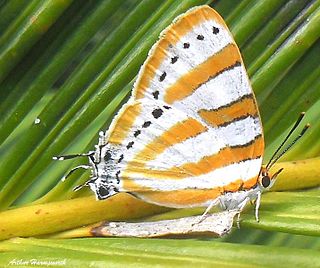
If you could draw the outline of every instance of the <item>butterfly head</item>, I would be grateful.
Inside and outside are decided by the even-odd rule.
[[[270,189],[273,185],[278,175],[282,172],[283,168],[279,169],[279,170],[272,174],[269,171],[266,167],[262,167],[260,172],[258,181],[259,185],[262,189]]]

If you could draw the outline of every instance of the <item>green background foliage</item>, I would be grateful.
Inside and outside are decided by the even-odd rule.
[[[88,152],[97,142],[97,133],[107,128],[116,112],[127,99],[138,71],[152,45],[157,39],[161,31],[178,15],[196,5],[209,4],[219,12],[226,21],[239,46],[258,101],[264,128],[266,147],[265,159],[269,158],[301,111],[307,111],[305,122],[311,122],[312,128],[282,160],[307,160],[310,166],[319,165],[320,143],[320,67],[320,0],[262,0],[222,1],[186,0],[182,1],[128,0],[124,1],[106,0],[13,0],[0,2],[0,208],[0,237],[44,235],[104,219],[94,216],[98,213],[80,202],[81,198],[93,194],[88,191],[71,192],[74,186],[88,179],[88,173],[79,171],[62,183],[59,179],[71,168],[82,163],[83,159],[60,162],[52,162],[52,156],[67,153]],[[320,265],[320,203],[319,188],[307,191],[285,192],[271,192],[263,195],[260,213],[261,223],[255,222],[250,205],[242,215],[241,229],[221,239],[188,239],[184,240],[95,238],[57,240],[53,239],[17,238],[0,242],[0,264],[6,265],[13,259],[66,260],[68,267],[89,266],[97,267],[114,266],[149,266],[159,264],[166,266],[184,266],[192,264],[209,267],[215,264],[223,267],[286,266],[315,267]],[[61,202],[50,218],[35,219],[30,205],[41,206],[44,211],[57,201]],[[313,187],[320,184],[319,171],[315,168],[312,172],[299,169],[296,174],[314,179]],[[145,207],[144,213],[140,203],[129,203],[140,208],[132,218],[156,213],[153,208]],[[105,219],[124,219],[126,215],[119,216],[106,211]],[[299,179],[295,189],[302,189],[310,185]],[[13,230],[10,234],[2,235],[7,226]],[[134,212],[125,210],[124,214]]]

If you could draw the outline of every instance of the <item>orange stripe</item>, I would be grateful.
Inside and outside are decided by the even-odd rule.
[[[171,207],[190,207],[194,205],[196,206],[210,200],[213,200],[220,196],[223,190],[222,188],[214,188],[216,189],[201,190],[197,190],[191,189],[174,191],[160,192],[154,192],[154,191],[139,193],[138,191],[137,196],[140,198],[148,202],[154,203],[160,205]]]
[[[154,189],[149,187],[140,185],[140,184],[135,181],[137,179],[139,182],[139,179],[143,178],[147,180],[173,179],[181,179],[186,177],[185,173],[168,171],[169,170],[151,170],[144,168],[138,168],[134,167],[132,170],[124,171],[121,172],[121,180],[123,184],[122,186],[125,191],[130,192],[150,192],[154,191]]]
[[[244,185],[243,180],[239,179],[237,180],[233,182],[232,182],[226,186],[223,187],[223,191],[226,192],[234,192],[239,191],[240,188],[241,190],[243,183]]]
[[[220,24],[227,29],[227,27],[224,22],[220,15],[208,6],[201,6],[203,7],[196,8],[186,13],[170,26],[166,30],[162,35],[156,46],[153,53],[148,57],[145,63],[143,73],[139,79],[136,84],[135,91],[135,97],[138,99],[143,98],[145,93],[149,87],[151,81],[155,75],[155,70],[158,70],[160,65],[167,56],[166,52],[169,46],[174,45],[184,36],[192,30],[192,28],[200,24],[205,21],[210,19],[214,20]]]
[[[181,100],[190,95],[202,84],[206,83],[209,80],[218,74],[223,70],[237,63],[241,62],[241,58],[238,49],[236,45],[231,43],[215,54],[210,57],[204,62],[196,67],[176,81],[175,83],[166,90],[164,98],[165,102],[171,104],[176,101]]]
[[[110,138],[109,136],[108,142],[116,144],[121,144],[123,140],[127,137],[129,131],[131,130],[136,118],[141,112],[141,107],[140,103],[135,103],[135,104],[127,106],[118,116],[118,118],[115,118],[114,122],[116,122],[112,130],[111,128]]]
[[[196,163],[188,163],[178,167],[171,168],[169,171],[176,172],[178,173],[180,170],[184,170],[186,173],[185,177],[189,177],[190,175],[197,176],[201,175],[206,174],[216,169],[236,163],[248,159],[254,159],[260,157],[264,151],[262,150],[263,140],[261,136],[255,139],[252,143],[245,146],[233,147],[227,147],[219,151],[216,155],[204,156],[201,160]],[[261,149],[254,150],[256,147]],[[257,154],[253,154],[254,151]],[[150,172],[152,173],[152,169]]]
[[[128,176],[125,174],[121,174],[121,180],[123,184],[122,187],[123,188],[125,192],[133,193],[134,192],[152,192],[153,190],[152,188],[145,186],[141,186],[140,184],[136,183],[134,179],[139,178],[139,174],[138,173],[136,177],[134,174],[132,174]],[[141,179],[141,174],[140,177]]]
[[[215,127],[231,122],[238,118],[245,116],[257,116],[257,108],[256,104],[252,95],[250,94],[241,99],[236,102],[230,103],[230,104],[215,110],[207,110],[203,109],[198,111],[198,114],[209,124]]]
[[[189,163],[176,167],[166,170],[158,170],[146,169],[144,166],[147,160],[132,162],[129,167],[122,174],[126,177],[130,178],[134,177],[141,178],[141,177],[151,179],[173,179],[171,180],[183,179],[187,177],[198,176],[214,171],[216,169],[236,163],[245,160],[250,159],[254,159],[260,157],[263,153],[263,148],[264,144],[263,137],[259,136],[251,143],[245,146],[233,147],[228,147],[221,150],[217,154],[203,157],[201,160],[196,163]],[[127,184],[132,182],[129,178],[129,180],[124,180],[125,188],[130,188]],[[246,184],[246,189],[250,184]]]
[[[243,189],[247,190],[252,188],[257,184],[258,178],[258,173],[257,176],[251,179],[246,181],[242,186],[242,190]]]
[[[189,118],[185,120],[177,123],[170,128],[161,135],[153,140],[153,141],[144,147],[140,152],[136,154],[133,160],[129,162],[127,166],[126,171],[130,172],[144,171],[144,167],[147,162],[154,159],[166,149],[171,146],[178,144],[190,138],[198,135],[203,132],[207,131],[207,127],[203,126],[200,122],[192,118]]]
[[[219,187],[211,189],[190,189],[170,191],[165,191],[161,192],[157,191],[147,191],[145,192],[141,189],[134,193],[138,197],[148,202],[154,203],[160,205],[172,207],[188,207],[197,206],[200,204],[210,201],[212,201],[227,192],[235,192],[241,189],[251,189],[249,188],[244,188],[243,185],[250,183],[253,187],[257,181],[257,175],[246,182],[240,179],[227,185],[223,187]]]

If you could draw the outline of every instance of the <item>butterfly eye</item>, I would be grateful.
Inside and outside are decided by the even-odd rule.
[[[269,176],[265,176],[263,177],[262,178],[261,183],[264,188],[266,188],[270,185],[271,181],[270,177]]]

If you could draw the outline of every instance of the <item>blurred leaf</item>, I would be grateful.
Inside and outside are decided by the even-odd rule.
[[[29,260],[31,256],[36,256],[36,260],[53,261],[65,261],[67,267],[82,267],[86,266],[97,267],[104,267],[108,266],[117,267],[152,267],[156,266],[169,267],[183,267],[193,264],[199,265],[201,267],[212,267],[216,265],[220,267],[316,267],[320,262],[320,256],[316,250],[309,250],[280,247],[234,244],[211,241],[148,239],[124,239],[120,238],[98,239],[97,238],[64,240],[65,241],[27,239],[17,239],[0,243],[0,251],[3,251],[2,256],[3,263],[7,264],[14,259],[16,259],[17,253],[24,260]]]

